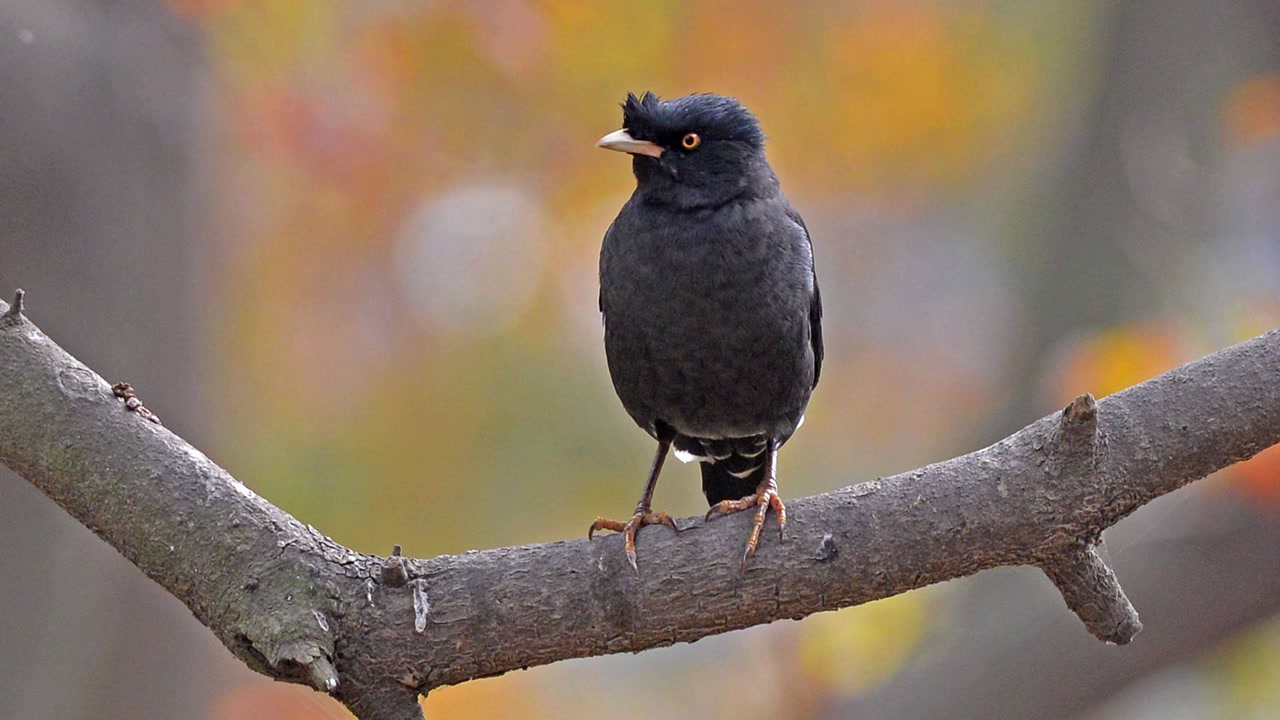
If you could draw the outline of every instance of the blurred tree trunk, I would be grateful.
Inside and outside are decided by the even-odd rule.
[[[1080,127],[1063,144],[1059,173],[1032,187],[1020,211],[1013,211],[1009,245],[1024,254],[1013,261],[1027,311],[1023,344],[1010,376],[1017,383],[1011,404],[988,434],[994,440],[1048,409],[1038,393],[1042,370],[1055,344],[1083,330],[1178,313],[1193,322],[1202,319],[1203,297],[1186,297],[1186,287],[1201,288],[1188,261],[1194,251],[1214,242],[1214,219],[1202,217],[1207,170],[1220,139],[1219,115],[1224,97],[1235,84],[1258,73],[1280,69],[1280,9],[1273,0],[1237,0],[1225,3],[1202,3],[1191,0],[1124,0],[1099,5],[1096,33],[1100,63],[1096,93],[1081,92]]]
[[[202,231],[196,225],[200,107],[206,89],[198,33],[183,26],[160,3],[136,1],[7,0],[0,11],[0,287],[27,289],[33,316],[71,348],[117,379],[132,381],[151,407],[185,436],[200,439],[199,378],[195,251]],[[219,685],[213,663],[226,655],[212,636],[190,619],[189,611],[26,483],[0,466],[0,645],[0,716],[9,720],[105,718],[199,718]]]

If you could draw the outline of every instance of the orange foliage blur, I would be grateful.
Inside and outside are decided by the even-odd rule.
[[[1234,486],[1249,497],[1280,509],[1280,445],[1275,445],[1263,451],[1249,460],[1235,466],[1230,470]]]
[[[1079,395],[1088,392],[1099,398],[1124,389],[1167,371],[1191,358],[1184,333],[1175,327],[1165,323],[1123,325],[1103,329],[1065,341],[1058,350],[1047,381],[1051,398],[1055,404],[1064,405]]]
[[[259,679],[223,695],[214,701],[206,716],[206,720],[260,720],[267,717],[273,720],[354,720],[354,716],[342,705],[330,698],[306,687],[282,683],[273,683]]]
[[[1223,133],[1228,141],[1234,143],[1248,143],[1273,139],[1280,135],[1280,74],[1262,74],[1239,84],[1228,96],[1221,107]]]

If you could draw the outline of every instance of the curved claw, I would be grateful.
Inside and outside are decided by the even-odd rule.
[[[626,538],[626,549],[625,554],[630,566],[637,578],[639,577],[639,572],[637,562],[637,557],[634,546],[634,534],[629,534]]]
[[[588,531],[588,540],[592,539],[594,532],[605,529],[624,534],[624,545],[626,557],[633,571],[639,577],[636,552],[635,547],[636,535],[641,527],[648,525],[666,525],[672,528],[678,534],[680,530],[666,511],[656,513],[645,510],[636,512],[628,521],[624,523],[599,517],[593,522]]]
[[[742,556],[741,567],[744,573],[747,560],[754,555],[758,547],[761,534],[770,508],[774,509],[778,517],[780,542],[784,541],[784,532],[786,521],[785,505],[778,494],[776,484],[769,482],[758,489],[756,493],[737,500],[728,500],[722,501],[711,507],[706,514],[706,519],[710,520],[713,516],[733,513],[754,508],[755,512],[752,524],[752,530]]]

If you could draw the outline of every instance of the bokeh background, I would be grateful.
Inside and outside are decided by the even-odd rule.
[[[839,3],[316,0],[3,0],[0,4],[0,290],[27,289],[30,317],[108,380],[129,380],[163,420],[268,499],[359,551],[427,555],[580,536],[596,514],[625,514],[639,492],[652,448],[615,400],[604,365],[594,272],[601,234],[633,186],[627,159],[592,146],[618,124],[626,91],[733,93],[763,118],[773,165],[812,231],[826,309],[827,362],[805,426],[783,453],[783,495],[798,497],[905,470],[986,445],[1088,390],[1100,396],[1280,324],[1280,1],[859,0]],[[530,718],[1264,718],[1280,714],[1280,451],[1275,450],[1145,508],[1106,535],[1106,550],[1147,626],[1131,647],[1106,647],[1089,637],[1036,570],[996,570],[874,604],[635,655],[568,662],[436,691],[423,702],[431,718]],[[349,718],[340,705],[301,687],[272,684],[239,665],[181,606],[20,479],[0,468],[0,719]],[[681,517],[703,512],[695,468],[675,466],[665,474],[656,502]]]

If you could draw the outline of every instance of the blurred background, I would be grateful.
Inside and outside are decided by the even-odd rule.
[[[861,0],[840,3],[311,0],[3,0],[0,4],[0,295],[25,287],[32,320],[109,381],[128,380],[162,420],[268,499],[356,550],[424,556],[582,536],[594,516],[626,514],[641,487],[653,444],[623,413],[607,378],[595,299],[599,238],[633,186],[626,158],[594,148],[594,140],[619,126],[626,91],[732,93],[763,118],[772,164],[812,231],[826,310],[827,362],[805,426],[783,454],[782,494],[798,498],[916,467],[984,446],[1089,390],[1098,397],[1280,324],[1280,1]],[[1269,718],[1280,714],[1280,451],[1274,450],[1140,510],[1107,535],[1105,549],[1147,626],[1131,647],[1106,647],[1088,635],[1037,570],[1002,569],[865,606],[634,655],[573,661],[435,691],[424,703],[430,718],[617,718]],[[342,706],[304,688],[271,683],[242,667],[175,601],[19,478],[0,468],[0,719],[349,718]],[[681,517],[704,512],[695,468],[675,466],[663,477],[656,504]]]

